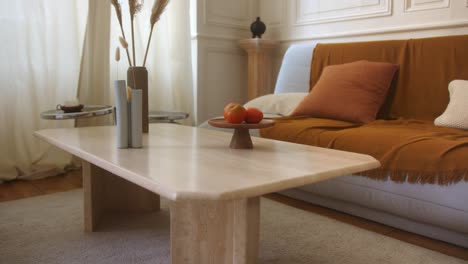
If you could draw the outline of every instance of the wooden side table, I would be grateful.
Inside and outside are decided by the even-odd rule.
[[[274,83],[273,83],[270,53],[279,45],[277,41],[255,38],[250,39],[245,39],[238,41],[239,45],[248,53],[248,100],[251,100],[257,97],[273,92]]]

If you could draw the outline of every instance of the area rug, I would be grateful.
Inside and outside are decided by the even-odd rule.
[[[155,214],[116,216],[106,222],[106,228],[98,232],[89,234],[83,232],[82,190],[72,191],[8,202],[0,203],[0,264],[42,263],[100,263],[107,264],[152,263],[163,264],[170,263],[169,234],[169,214],[166,201],[162,201],[162,211]],[[307,264],[311,263],[324,264],[358,264],[377,263],[387,264],[394,263],[429,264],[436,263],[445,264],[466,263],[465,261],[422,248],[302,210],[297,209],[266,199],[261,199],[261,234],[259,264]]]

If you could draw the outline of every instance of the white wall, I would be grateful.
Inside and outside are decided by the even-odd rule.
[[[234,0],[196,0],[196,24],[193,30],[193,39],[196,44],[197,64],[197,120],[199,124],[207,119],[221,114],[223,107],[227,102],[234,101],[244,102],[246,98],[247,56],[237,45],[237,40],[250,37],[249,25],[259,14],[267,26],[267,33],[263,37],[281,41],[281,46],[275,54],[274,69],[278,70],[283,53],[290,44],[300,42],[335,42],[386,39],[400,39],[459,34],[468,34],[468,11],[467,0]]]
[[[192,37],[196,51],[196,107],[196,119],[197,125],[210,118],[222,115],[223,109],[228,102],[235,101],[242,103],[246,101],[247,93],[247,55],[237,44],[238,39],[250,38],[250,25],[259,12],[257,0],[196,0],[193,6],[196,10],[196,22],[192,30]]]
[[[358,38],[375,35],[410,33],[405,35],[410,37],[417,35],[421,31],[446,29],[451,28],[454,32],[458,29],[468,27],[468,9],[466,0],[260,0],[260,14],[269,27],[267,37],[283,41],[298,41],[337,38]]]

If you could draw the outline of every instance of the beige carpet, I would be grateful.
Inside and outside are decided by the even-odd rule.
[[[83,222],[82,213],[82,190],[61,193],[9,202],[0,203],[0,264],[43,263],[51,264],[56,263],[170,263],[169,240],[169,214],[167,208],[167,202],[163,202],[164,209],[160,212],[151,215],[118,217],[108,223],[106,229],[92,234],[87,234],[82,231]],[[348,225],[328,218],[286,206],[266,199],[261,199],[261,241],[259,263],[309,264],[342,263],[357,264],[378,263],[445,264],[466,263],[465,261],[451,257]]]

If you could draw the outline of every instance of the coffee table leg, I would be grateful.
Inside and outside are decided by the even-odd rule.
[[[83,180],[84,206],[84,215],[85,231],[90,232],[95,231],[101,217],[107,212],[150,212],[159,210],[160,206],[159,195],[153,193],[143,188],[117,176],[88,162],[82,160]]]
[[[172,264],[217,264],[221,263],[228,264],[252,264],[257,262],[259,246],[259,197],[246,199],[227,201],[181,201],[173,202],[170,209],[171,219],[171,254]]]

